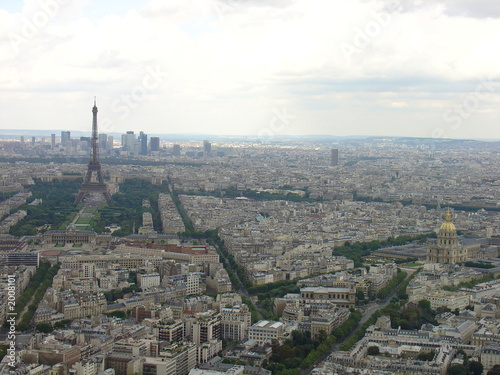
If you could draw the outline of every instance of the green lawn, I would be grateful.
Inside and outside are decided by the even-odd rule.
[[[82,224],[89,225],[92,219],[93,218],[89,218],[79,217],[75,223],[75,225]]]
[[[408,264],[402,264],[402,266],[409,267],[419,267],[423,265],[422,263],[410,263]]]

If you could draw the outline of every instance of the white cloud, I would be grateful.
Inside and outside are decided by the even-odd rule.
[[[40,11],[40,1],[29,0],[21,13],[10,13],[0,9],[0,98],[3,128],[67,128],[68,118],[74,117],[74,130],[88,130],[89,116],[85,108],[95,95],[99,96],[100,115],[110,120],[109,131],[142,130],[149,132],[209,132],[225,134],[257,133],[272,120],[273,111],[286,105],[296,117],[285,130],[297,134],[315,133],[384,134],[427,136],[426,127],[443,126],[442,111],[457,103],[485,77],[500,77],[499,45],[500,20],[492,16],[487,20],[481,19],[481,9],[471,10],[471,2],[457,1],[453,12],[449,1],[412,2],[400,1],[397,8],[388,8],[388,2],[309,0],[282,1],[152,0],[144,7],[115,15],[111,8],[104,17],[88,18],[90,7],[106,7],[102,2],[80,0],[60,7],[59,12],[15,51],[11,44],[11,35],[23,36],[23,25]],[[113,104],[142,84],[147,67],[158,67],[167,76],[134,107],[125,118],[113,110]],[[467,121],[485,121],[480,125],[491,128],[498,106],[491,101],[498,95],[495,91]],[[478,136],[473,125],[456,132],[461,136]],[[494,3],[484,1],[482,11],[496,9]],[[356,51],[346,58],[345,45],[353,46]],[[500,137],[498,128],[485,135]],[[34,119],[41,117],[50,119],[43,124]],[[29,106],[36,115],[22,109]],[[425,121],[426,126],[418,126],[417,121]],[[23,106],[12,104],[22,100]]]

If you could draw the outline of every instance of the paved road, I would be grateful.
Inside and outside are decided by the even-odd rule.
[[[331,351],[323,356],[319,361],[314,367],[321,367],[323,363],[333,352],[337,351],[342,344],[346,341],[353,336],[357,329],[365,323],[371,316],[374,313],[378,310],[383,308],[389,304],[391,300],[396,294],[398,288],[395,288],[387,298],[382,301],[378,302],[373,301],[359,309],[362,313],[362,318],[358,324],[352,332],[346,337],[342,340],[334,344]],[[405,280],[409,278],[417,269],[405,269],[405,271],[409,271]]]

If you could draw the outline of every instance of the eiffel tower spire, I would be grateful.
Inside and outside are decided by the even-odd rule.
[[[103,195],[106,201],[112,199],[103,178],[98,155],[98,139],[97,116],[98,110],[96,104],[96,97],[94,97],[94,105],[92,109],[93,116],[92,135],[91,143],[92,143],[90,159],[87,172],[84,181],[75,201],[75,204],[81,203],[86,196],[92,193],[99,193]],[[95,173],[95,179],[91,178]]]

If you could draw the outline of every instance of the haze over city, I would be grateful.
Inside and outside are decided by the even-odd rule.
[[[0,129],[40,129],[90,131],[90,111],[95,94],[98,100],[100,133],[123,132],[132,129],[158,134],[197,133],[236,135],[301,135],[305,134],[406,136],[434,138],[500,138],[498,120],[500,5],[494,1],[322,1],[300,0],[291,1],[153,0],[101,2],[93,0],[7,0],[0,3]]]

